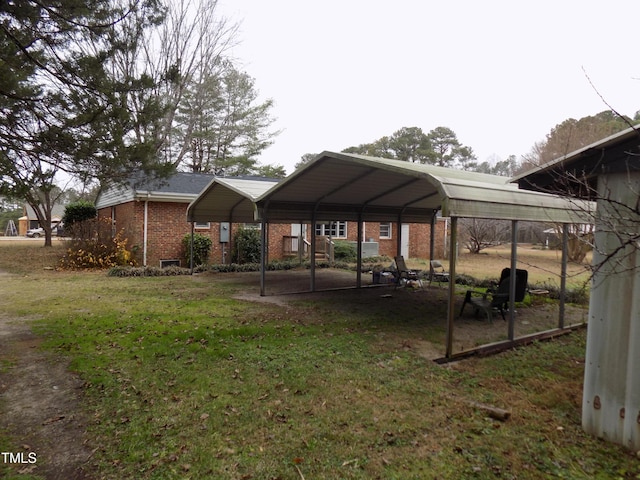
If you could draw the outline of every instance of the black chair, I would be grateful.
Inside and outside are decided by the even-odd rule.
[[[502,270],[499,282],[497,287],[488,289],[485,293],[472,290],[467,291],[465,297],[460,313],[461,317],[467,303],[471,304],[475,310],[477,316],[480,310],[484,311],[487,316],[490,323],[493,321],[492,311],[498,310],[505,321],[505,313],[508,309],[509,301],[510,280],[511,268],[506,268]],[[528,279],[528,270],[516,269],[516,288],[514,302],[522,302],[526,294]]]
[[[429,286],[435,280],[439,285],[443,282],[448,282],[450,274],[445,269],[441,262],[438,260],[430,260]]]
[[[395,256],[394,259],[397,269],[395,273],[396,279],[396,288],[402,284],[404,279],[405,284],[412,281],[416,282],[419,287],[422,287],[422,282],[418,276],[419,271],[410,269],[407,267],[403,256]]]

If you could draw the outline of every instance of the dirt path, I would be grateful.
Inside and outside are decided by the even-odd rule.
[[[90,471],[91,448],[86,444],[85,431],[86,421],[78,407],[82,393],[82,382],[68,370],[67,362],[53,357],[37,348],[41,340],[31,332],[28,321],[12,319],[0,314],[0,429],[9,433],[11,439],[10,452],[12,456],[0,455],[0,463],[9,463],[17,472],[39,476],[46,479],[75,480],[92,478]]]

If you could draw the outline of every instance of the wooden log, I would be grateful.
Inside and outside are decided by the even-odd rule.
[[[497,420],[504,421],[508,420],[511,416],[511,412],[507,410],[488,405],[482,404],[475,402],[468,402],[473,407],[485,411],[488,415],[488,416]]]

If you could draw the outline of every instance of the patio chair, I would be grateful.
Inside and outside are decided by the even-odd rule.
[[[493,320],[493,311],[498,310],[505,321],[505,312],[508,308],[509,302],[510,278],[511,268],[506,268],[502,270],[500,279],[496,288],[491,288],[484,292],[480,292],[472,290],[467,291],[465,297],[460,313],[461,317],[467,302],[474,307],[476,317],[481,309],[487,316],[490,324]],[[516,289],[514,302],[523,302],[526,293],[528,278],[528,270],[516,269]]]
[[[422,283],[418,275],[419,272],[415,270],[409,269],[406,264],[403,256],[395,256],[394,259],[396,266],[395,278],[396,282],[396,288],[403,283],[407,283],[411,281],[417,282],[418,286],[422,287]]]
[[[430,265],[429,286],[435,279],[439,284],[442,282],[449,282],[449,272],[447,272],[442,264],[439,260],[431,260]]]

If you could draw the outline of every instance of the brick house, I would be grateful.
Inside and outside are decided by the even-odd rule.
[[[183,237],[192,232],[192,223],[187,220],[187,208],[216,177],[212,175],[180,172],[163,181],[143,182],[136,185],[117,186],[106,189],[97,196],[96,205],[99,216],[109,218],[114,226],[114,232],[122,231],[139,264],[151,266],[186,265],[182,243]],[[258,224],[251,222],[204,222],[193,222],[193,232],[207,236],[212,239],[211,263],[231,263],[231,241],[235,232],[242,227],[259,228]],[[268,225],[268,255],[270,260],[296,256],[300,232],[305,240],[310,238],[310,224],[272,223]],[[364,237],[371,254],[394,256],[397,251],[397,223],[365,222],[364,227]],[[429,258],[430,224],[402,224],[404,244],[401,251],[405,257]],[[357,241],[357,222],[328,222],[316,225],[316,234],[336,240]],[[264,191],[276,184],[275,179],[254,178],[239,179],[237,184],[249,185],[258,192]],[[436,222],[435,251],[437,256],[443,257],[446,229],[444,220]],[[219,179],[230,185],[234,185],[233,179]]]

